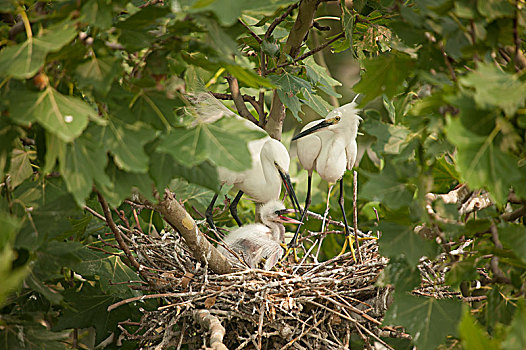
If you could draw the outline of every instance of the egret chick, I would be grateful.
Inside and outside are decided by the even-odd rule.
[[[280,243],[284,241],[285,228],[282,223],[294,223],[298,224],[301,222],[283,215],[289,212],[279,200],[272,200],[262,206],[260,212],[261,224],[251,224],[240,227],[232,231],[225,237],[224,242],[246,262],[251,268],[255,268],[262,259],[266,259],[264,266],[265,271],[271,269],[279,260],[283,254],[283,250]],[[219,245],[218,250],[230,260],[234,262],[238,262],[238,260],[233,254],[223,247]]]
[[[245,193],[259,204],[279,199],[281,191],[281,184],[283,183],[288,193],[294,208],[299,208],[299,204],[290,181],[290,177],[288,173],[290,163],[290,159],[288,151],[282,143],[268,136],[261,139],[255,140],[248,143],[248,147],[252,157],[252,165],[250,169],[242,172],[238,172],[232,171],[223,167],[218,167],[218,175],[222,184],[234,185],[239,191],[229,207],[232,215],[238,225],[243,225],[237,214],[237,205],[241,197]],[[212,212],[217,197],[216,193],[206,211],[206,215],[207,221],[212,228],[215,229]]]
[[[311,183],[313,170],[317,171],[320,177],[331,184],[340,181],[340,189],[339,204],[342,212],[345,228],[346,239],[340,255],[345,251],[348,242],[350,245],[350,233],[344,208],[343,183],[343,176],[346,169],[351,170],[356,160],[357,152],[357,145],[356,140],[359,124],[362,119],[358,114],[357,105],[354,101],[337,108],[327,114],[326,118],[308,123],[299,134],[293,137],[292,141],[297,140],[297,154],[302,167],[308,171],[308,187],[305,205],[300,222],[304,221],[306,213],[311,201]],[[294,248],[297,244],[297,239],[301,226],[296,231],[293,238],[289,244],[289,248]],[[354,251],[351,244],[351,249],[354,258]]]

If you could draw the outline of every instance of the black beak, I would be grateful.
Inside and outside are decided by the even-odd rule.
[[[308,129],[301,132],[293,137],[292,140],[293,141],[313,133],[321,129],[325,128],[334,124],[334,122],[332,121],[322,120],[321,122],[315,125]]]
[[[288,193],[291,200],[293,206],[296,212],[296,217],[299,218],[298,213],[301,214],[301,208],[298,201],[291,183],[289,174],[285,173],[278,167],[278,171]]]

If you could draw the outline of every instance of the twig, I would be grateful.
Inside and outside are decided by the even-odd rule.
[[[231,76],[227,76],[226,78],[229,84],[230,89],[232,93],[232,97],[237,110],[240,115],[245,118],[257,125],[258,121],[255,118],[250,112],[244,103],[244,100],[240,92],[239,84],[236,78]]]
[[[288,7],[286,11],[279,17],[274,20],[269,27],[266,32],[263,39],[267,40],[272,34],[272,33],[277,26],[278,25],[285,20],[285,18],[289,16],[293,10],[297,8],[299,6],[299,2],[296,2]]]
[[[514,221],[523,216],[526,216],[526,205],[520,208],[515,210],[515,211],[509,213],[505,213],[500,216],[501,219],[505,221]]]
[[[99,202],[101,205],[104,215],[106,219],[106,222],[112,231],[120,247],[124,252],[127,258],[131,262],[132,266],[136,268],[138,272],[149,284],[154,283],[149,280],[148,276],[141,267],[124,241],[122,232],[120,230],[115,224],[111,215],[111,212],[107,203],[103,196],[96,190]]]
[[[249,26],[240,19],[237,20],[248,30],[250,34],[258,43],[259,44],[261,44],[263,41],[258,35],[251,30]]]
[[[245,102],[249,102],[254,108],[260,117],[261,121],[261,117],[264,113],[261,105],[254,97],[249,95],[243,94],[241,96]],[[212,95],[218,99],[223,100],[234,100],[232,94],[218,93],[214,92],[210,92]],[[255,118],[251,121],[257,125],[261,124]]]

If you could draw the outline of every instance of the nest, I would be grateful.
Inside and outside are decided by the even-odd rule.
[[[196,261],[177,232],[170,231],[155,237],[135,231],[129,241],[130,247],[137,252],[138,260],[147,272],[157,294],[144,296],[139,299],[154,298],[162,299],[162,305],[152,312],[144,310],[139,329],[133,335],[121,327],[126,338],[138,340],[142,348],[161,349],[173,346],[177,349],[185,344],[189,349],[207,348],[227,349],[338,349],[349,348],[352,339],[361,339],[366,345],[378,342],[390,348],[381,338],[385,333],[394,331],[381,325],[383,315],[388,305],[389,288],[381,288],[374,285],[388,260],[378,255],[377,242],[370,240],[361,243],[362,264],[356,264],[350,252],[321,263],[287,262],[277,266],[271,271],[256,269],[240,269],[232,274],[220,275],[211,273],[207,267]],[[126,300],[118,304],[134,301]]]

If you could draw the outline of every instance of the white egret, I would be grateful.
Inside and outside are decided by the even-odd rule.
[[[285,228],[282,223],[295,223],[299,225],[300,221],[284,216],[284,214],[289,212],[279,200],[272,200],[262,206],[260,210],[260,216],[262,224],[251,224],[240,227],[232,231],[225,237],[224,242],[252,268],[256,267],[262,259],[267,259],[263,267],[267,270],[271,269],[279,260],[283,254],[283,250],[280,243],[284,241]],[[218,246],[218,250],[230,260],[234,262],[239,261],[232,253],[222,246]]]
[[[300,133],[293,137],[292,141],[297,140],[297,154],[302,167],[308,171],[308,187],[305,207],[300,221],[303,222],[311,200],[311,183],[313,170],[317,171],[321,178],[332,184],[340,180],[340,190],[339,203],[345,226],[346,239],[341,253],[345,251],[348,241],[350,245],[350,233],[344,208],[343,185],[343,176],[346,169],[351,170],[356,160],[357,152],[357,145],[356,140],[359,124],[362,119],[358,114],[357,103],[353,102],[339,107],[328,113],[327,117],[321,120],[312,121],[305,126]],[[301,224],[296,231],[294,236],[289,244],[289,248],[295,248]]]
[[[233,217],[240,227],[242,224],[237,214],[237,205],[244,192],[256,202],[260,204],[279,199],[281,191],[281,183],[283,182],[291,200],[294,208],[299,208],[299,204],[290,181],[290,177],[288,173],[290,163],[290,159],[288,151],[282,143],[267,136],[261,139],[255,140],[248,143],[248,147],[252,157],[252,165],[250,169],[242,172],[235,172],[222,167],[218,167],[218,175],[222,184],[227,184],[232,185],[240,191],[230,205],[230,210]],[[217,197],[216,193],[206,211],[206,215],[207,221],[212,228],[215,229],[212,212]]]

